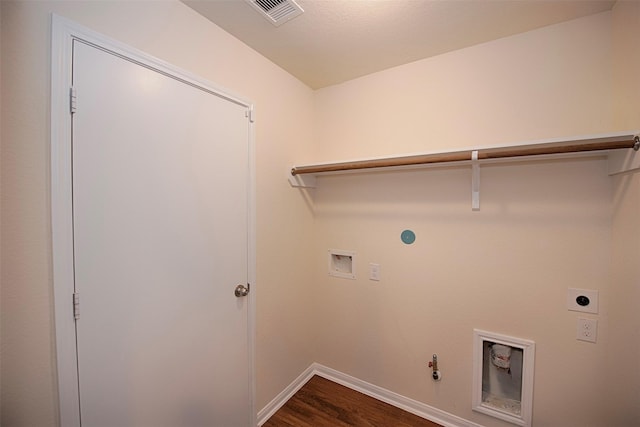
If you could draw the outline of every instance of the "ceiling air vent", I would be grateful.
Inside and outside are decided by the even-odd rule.
[[[278,26],[298,16],[304,12],[302,8],[293,0],[244,0],[248,3],[270,22],[274,25]]]

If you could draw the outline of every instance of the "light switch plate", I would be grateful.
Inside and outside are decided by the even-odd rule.
[[[567,306],[568,310],[588,313],[597,314],[598,312],[598,297],[599,291],[595,290],[580,289],[574,288],[569,288],[567,294]]]

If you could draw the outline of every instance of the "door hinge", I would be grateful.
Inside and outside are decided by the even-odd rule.
[[[250,122],[253,123],[255,122],[255,113],[253,107],[251,107],[247,110],[246,115],[246,117],[248,117]]]
[[[79,305],[79,293],[74,291],[73,296],[73,315],[75,320],[78,320],[80,316]]]
[[[72,114],[76,113],[77,109],[77,99],[76,90],[73,86],[70,89],[70,110],[71,114]]]

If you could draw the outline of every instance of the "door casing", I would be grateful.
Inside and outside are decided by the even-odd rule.
[[[256,292],[255,171],[255,157],[252,103],[199,77],[129,46],[108,38],[67,19],[52,14],[51,78],[51,198],[52,252],[55,329],[60,426],[80,427],[80,408],[77,370],[76,335],[73,311],[74,276],[71,141],[71,124],[72,48],[73,40],[79,40],[128,59],[240,105],[245,106],[250,115],[249,135],[248,234],[248,274],[251,291],[248,296],[248,335],[251,425],[256,425],[255,390],[255,310]]]

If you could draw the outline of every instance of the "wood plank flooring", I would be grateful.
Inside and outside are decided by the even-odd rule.
[[[282,426],[303,427],[353,426],[400,427],[443,427],[417,416],[316,375],[310,380],[281,408],[265,423],[262,427],[278,427]]]

